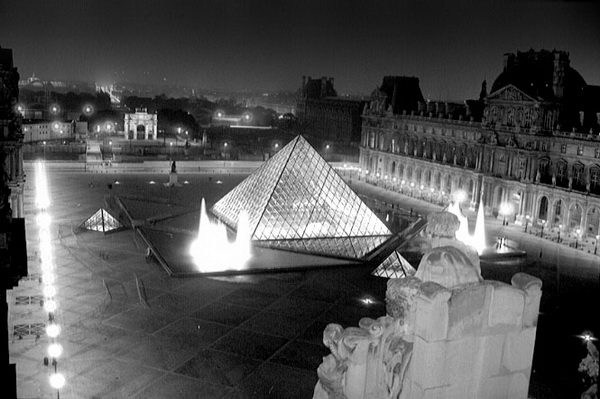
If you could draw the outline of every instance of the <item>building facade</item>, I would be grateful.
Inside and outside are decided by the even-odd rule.
[[[326,141],[345,143],[356,143],[360,140],[361,124],[361,114],[365,103],[363,99],[339,97],[334,88],[334,79],[323,77],[319,79],[314,79],[303,77],[302,85],[299,91],[296,112],[299,121],[304,127],[307,135]]]
[[[2,390],[3,397],[10,398],[16,398],[16,364],[11,364],[8,348],[8,310],[6,290],[14,288],[20,279],[28,274],[24,211],[24,193],[25,175],[23,169],[23,136],[21,130],[21,116],[17,109],[19,91],[18,87],[19,73],[13,63],[12,50],[0,47],[0,371],[5,377]]]
[[[22,125],[22,130],[24,138],[24,143],[32,143],[58,141],[71,141],[77,139],[77,125],[81,122],[69,121],[51,121],[25,120]],[[82,122],[86,125],[80,125],[85,127],[87,130],[87,122]],[[81,133],[81,126],[78,133]]]
[[[532,223],[582,237],[596,237],[600,231],[600,87],[586,84],[582,77],[570,65],[568,53],[560,51],[531,51],[505,55],[504,70],[495,81],[488,95],[484,81],[480,100],[467,100],[462,107],[445,103],[419,102],[416,111],[391,109],[389,96],[377,90],[363,112],[363,127],[360,149],[360,169],[369,181],[433,201],[446,201],[459,190],[464,191],[473,208],[482,200],[487,214],[503,217],[518,223]]]

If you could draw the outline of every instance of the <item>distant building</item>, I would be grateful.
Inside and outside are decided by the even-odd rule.
[[[34,143],[38,142],[64,140],[71,141],[77,139],[76,134],[76,121],[51,121],[47,120],[43,121],[37,120],[25,120],[23,122],[22,129],[24,137],[24,143]],[[84,122],[86,127],[87,130],[87,122]]]
[[[433,201],[447,201],[449,196],[459,190],[464,191],[472,207],[476,207],[482,197],[486,212],[521,223],[531,223],[548,228],[544,232],[557,235],[559,230],[581,237],[600,235],[600,87],[588,85],[577,71],[570,66],[569,54],[563,51],[530,51],[504,55],[504,70],[495,80],[489,95],[485,81],[479,99],[468,100],[463,104],[418,101],[414,111],[414,87],[407,95],[411,101],[398,107],[394,101],[405,96],[404,90],[397,90],[395,95],[388,90],[376,90],[363,114],[363,128],[360,149],[360,163],[362,172],[371,182]]]
[[[124,118],[124,126],[125,138],[129,140],[157,140],[158,134],[158,127],[157,114],[153,113],[148,113],[147,109],[136,109],[134,113],[125,113]]]
[[[365,102],[361,99],[339,97],[334,88],[334,79],[323,77],[319,79],[314,79],[303,77],[302,85],[299,91],[296,112],[299,121],[305,128],[306,134],[325,141],[339,142],[344,143],[359,142],[361,129],[361,115]]]

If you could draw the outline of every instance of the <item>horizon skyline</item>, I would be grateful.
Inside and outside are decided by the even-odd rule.
[[[334,77],[337,93],[367,95],[380,85],[384,76],[414,76],[419,78],[424,97],[454,101],[477,97],[484,79],[490,87],[502,70],[503,54],[532,49],[560,50],[569,52],[572,67],[580,73],[588,84],[600,85],[600,25],[595,23],[600,7],[592,2],[534,1],[474,2],[463,0],[449,4],[440,0],[425,4],[410,2],[400,4],[391,0],[379,0],[373,5],[353,1],[331,0],[325,3],[269,0],[260,2],[250,1],[234,7],[214,1],[202,4],[181,0],[170,5],[159,2],[141,5],[135,0],[96,2],[81,2],[70,4],[56,0],[7,3],[0,17],[0,45],[11,49],[22,79],[35,74],[45,79],[91,81],[101,84],[118,83],[153,85],[172,85],[210,90],[237,91],[295,91],[300,87],[302,76]]]

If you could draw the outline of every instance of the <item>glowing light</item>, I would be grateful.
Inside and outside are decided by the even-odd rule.
[[[51,217],[47,214],[45,213],[41,213],[36,216],[36,222],[39,227],[47,229],[50,225],[51,221]]]
[[[364,297],[366,298],[362,298],[361,301],[362,302],[366,305],[374,304],[376,301],[368,297]]]
[[[47,349],[48,355],[52,358],[56,358],[60,357],[63,351],[63,349],[61,345],[57,343],[52,343],[54,344],[49,345],[48,350]]]
[[[149,184],[157,184],[153,181],[150,181]]]
[[[42,276],[42,282],[46,285],[52,285],[54,282],[54,275],[51,273],[44,273]]]
[[[41,266],[43,273],[51,273],[54,269],[54,267],[52,263],[50,262],[43,262]]]
[[[43,289],[43,293],[45,297],[50,298],[54,297],[56,294],[56,290],[54,286],[45,286]]]
[[[226,228],[224,224],[211,222],[206,211],[206,207],[205,200],[202,198],[198,234],[197,239],[193,241],[190,249],[190,253],[198,269],[203,272],[214,272],[224,270],[239,270],[244,268],[251,255],[251,243],[250,230],[247,212],[241,211],[238,217],[237,233],[236,238],[233,242],[228,242]]]
[[[585,331],[580,335],[577,336],[582,339],[584,342],[597,341],[598,339],[592,335],[589,331]]]
[[[44,309],[48,312],[55,312],[57,308],[57,305],[55,301],[53,300],[48,300],[44,302]]]
[[[222,184],[222,181],[218,180],[217,179],[216,184]]]
[[[50,376],[50,385],[55,389],[61,389],[65,384],[65,378],[62,374],[58,373],[56,373]]]
[[[46,334],[51,338],[56,338],[60,333],[60,327],[56,324],[51,324],[46,327]]]

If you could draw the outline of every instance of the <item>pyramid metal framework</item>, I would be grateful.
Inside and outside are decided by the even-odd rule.
[[[107,232],[116,230],[124,227],[118,220],[104,209],[102,207],[80,225],[85,229],[107,233]]]
[[[411,276],[415,274],[416,270],[400,253],[395,250],[371,273],[374,276],[388,278],[403,278]]]
[[[212,207],[211,212],[231,228],[236,228],[240,211],[247,210],[252,238],[257,244],[281,249],[353,259],[361,259],[388,240],[391,236],[391,232],[334,170],[303,137],[298,136],[220,200]]]

